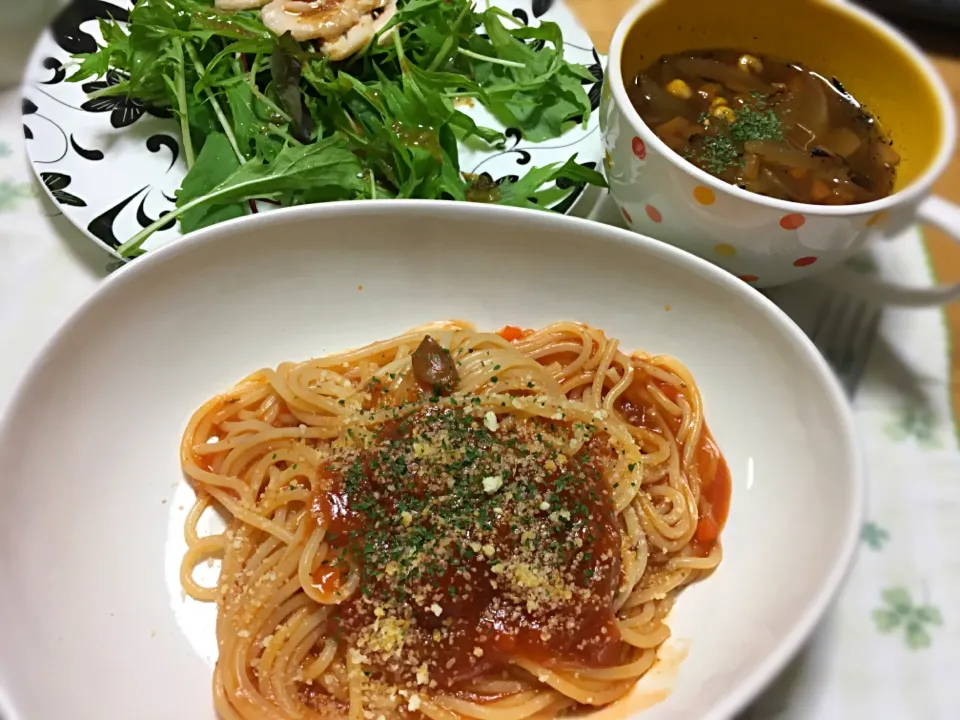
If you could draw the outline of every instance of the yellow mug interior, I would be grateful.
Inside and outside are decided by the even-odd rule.
[[[877,119],[901,157],[895,192],[907,187],[932,164],[944,139],[943,114],[936,90],[924,68],[916,63],[905,47],[843,6],[828,0],[737,0],[728,3],[715,0],[662,0],[640,16],[625,38],[621,56],[621,72],[628,85],[638,73],[666,54],[705,49],[735,49],[801,63],[827,78],[834,77]]]

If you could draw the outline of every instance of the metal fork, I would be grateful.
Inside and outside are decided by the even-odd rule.
[[[835,371],[849,397],[853,398],[857,391],[878,332],[881,316],[880,306],[861,300],[839,291],[830,291],[823,300],[808,334],[822,354]]]

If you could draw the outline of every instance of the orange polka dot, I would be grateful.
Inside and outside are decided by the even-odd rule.
[[[736,249],[732,245],[726,244],[719,244],[714,247],[714,251],[719,255],[727,257],[736,255]]]
[[[873,227],[879,224],[884,221],[887,215],[887,211],[880,211],[872,216],[867,222],[866,225],[868,227]]]
[[[704,186],[697,186],[693,192],[694,199],[702,205],[708,206],[714,204],[716,201],[715,193],[710,189]]]
[[[812,256],[806,256],[798,259],[793,263],[795,267],[805,267],[809,266],[813,264],[817,261],[817,258]]]
[[[780,223],[781,227],[786,230],[796,230],[800,228],[805,224],[806,220],[802,214],[796,213],[792,213],[781,218]]]
[[[630,215],[627,210],[623,207],[621,207],[621,212],[624,217],[627,221],[627,222],[632,224],[632,219]]]
[[[632,141],[632,150],[635,156],[640,160],[644,160],[646,156],[646,148],[645,144],[642,139],[638,137],[634,137]]]
[[[748,283],[753,283],[758,281],[760,279],[754,275],[742,275],[738,277],[741,280]]]
[[[654,206],[650,205],[646,205],[645,210],[647,215],[653,222],[658,223],[662,222],[662,215]]]

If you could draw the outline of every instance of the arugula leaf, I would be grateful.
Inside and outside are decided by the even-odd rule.
[[[287,192],[318,186],[331,186],[340,189],[345,199],[360,190],[359,176],[362,169],[358,159],[349,149],[343,136],[335,135],[311,145],[287,147],[269,164],[252,161],[245,164],[209,194],[222,202],[253,197],[269,199],[277,199]]]
[[[110,69],[126,67],[132,50],[129,40],[129,36],[124,30],[122,25],[107,19],[99,19],[99,28],[105,43],[102,49],[94,53],[77,55],[76,59],[80,61],[80,65],[77,70],[68,80],[72,82],[81,82],[90,78],[105,76]]]
[[[206,195],[230,177],[240,166],[225,135],[217,133],[207,137],[195,163],[184,179],[177,193],[177,207],[181,208],[191,202]],[[230,219],[244,215],[245,211],[242,205],[234,204],[200,205],[184,211],[180,216],[181,230],[186,233]]]
[[[492,7],[483,14],[484,27],[490,39],[486,43],[481,37],[471,41],[471,47],[478,48],[479,55],[491,53],[522,67],[506,66],[492,62],[479,62],[476,69],[478,82],[483,86],[488,108],[500,122],[509,127],[518,127],[527,139],[538,142],[559,136],[574,119],[589,117],[591,107],[589,98],[581,83],[588,71],[580,66],[574,66],[564,61],[562,32],[555,23],[545,22],[534,28],[523,27],[508,31],[499,19],[506,14]],[[525,43],[530,40],[549,43],[537,51]]]
[[[222,91],[226,98],[232,121],[232,125],[237,143],[245,157],[253,154],[264,129],[264,124],[257,115],[255,111],[256,104],[250,84],[240,82],[224,87]]]
[[[574,157],[562,164],[554,164],[532,169],[515,182],[503,184],[500,188],[499,204],[535,209],[542,208],[547,203],[557,202],[571,193],[578,187],[588,184],[606,187],[606,183],[601,174],[576,162]],[[555,187],[541,190],[542,186],[555,183]]]
[[[118,253],[125,257],[138,249],[149,236],[173,217],[181,218],[195,209],[207,206],[220,206],[256,198],[277,199],[304,191],[325,194],[327,200],[338,199],[351,199],[363,191],[360,162],[349,149],[343,136],[335,135],[311,145],[287,147],[269,164],[257,159],[247,162],[207,192],[181,202],[179,196],[177,209],[146,228],[118,248]],[[202,176],[197,173],[197,187],[207,183],[209,175]],[[195,167],[209,168],[209,164],[199,158]],[[222,145],[217,150],[218,155],[224,151]]]

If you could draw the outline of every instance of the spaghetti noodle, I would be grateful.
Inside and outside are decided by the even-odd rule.
[[[599,330],[567,321],[529,332],[508,326],[498,334],[478,332],[465,322],[434,324],[361,349],[259,371],[197,409],[184,434],[180,459],[198,497],[185,526],[187,549],[180,572],[183,588],[195,599],[217,603],[219,656],[214,675],[215,708],[224,720],[430,718],[434,720],[547,718],[617,701],[654,664],[657,649],[671,634],[664,621],[680,589],[714,571],[722,557],[718,537],[727,512],[730,486],[726,466],[704,423],[699,392],[689,372],[673,358],[625,353]],[[216,587],[203,587],[192,577],[195,565],[213,556],[222,560]],[[227,516],[224,533],[200,537],[198,519],[212,506]]]

